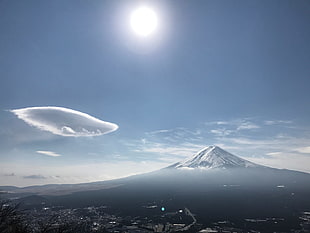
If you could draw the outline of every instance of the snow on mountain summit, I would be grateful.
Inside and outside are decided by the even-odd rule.
[[[224,150],[217,146],[210,146],[201,150],[195,154],[191,157],[185,160],[169,166],[169,168],[187,169],[200,168],[205,168],[209,169],[216,168],[230,168],[237,167],[241,168],[252,167],[260,167],[260,165],[251,162],[240,158]]]

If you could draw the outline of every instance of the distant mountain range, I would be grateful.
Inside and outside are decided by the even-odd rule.
[[[171,165],[165,168],[152,172],[114,180],[88,183],[74,184],[56,184],[37,186],[32,186],[21,188],[10,186],[0,186],[0,190],[2,194],[6,193],[10,196],[22,196],[30,194],[51,195],[63,195],[77,192],[95,190],[108,189],[135,184],[135,186],[141,185],[141,189],[146,186],[153,185],[176,187],[182,186],[186,184],[191,185],[194,183],[201,187],[210,188],[210,185],[236,185],[259,186],[270,186],[274,187],[291,186],[303,188],[309,187],[310,181],[310,174],[301,172],[283,169],[276,169],[256,164],[236,156],[224,150],[217,146],[210,146],[201,150],[192,156],[184,160]]]
[[[255,232],[293,232],[286,229],[298,229],[301,214],[310,212],[310,174],[301,172],[283,169],[277,169],[259,165],[240,158],[216,146],[211,146],[203,149],[189,158],[162,169],[153,172],[107,181],[79,184],[72,184],[33,186],[22,188],[4,186],[0,187],[2,197],[14,199],[23,204],[24,208],[29,209],[33,208],[42,209],[48,206],[52,207],[59,206],[63,208],[84,208],[90,206],[107,206],[110,212],[122,216],[143,216],[152,218],[161,214],[161,205],[168,211],[176,212],[180,209],[189,208],[195,215],[199,223],[206,227],[219,221],[223,222],[230,221],[242,228],[247,221],[259,221],[262,225],[255,225],[253,229],[262,229]],[[273,219],[281,219],[281,223],[274,223]]]

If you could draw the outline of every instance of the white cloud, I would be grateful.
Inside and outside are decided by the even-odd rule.
[[[222,136],[227,136],[233,133],[233,132],[232,130],[228,130],[223,128],[221,129],[214,129],[210,131],[212,133],[216,135],[217,136],[224,137]]]
[[[216,124],[221,125],[226,125],[230,123],[226,121],[225,121],[217,121]]]
[[[276,156],[282,154],[282,152],[270,152],[265,155],[272,156]]]
[[[179,128],[171,129],[167,129],[157,130],[149,132],[146,132],[146,135],[151,136],[159,135],[160,136],[167,135],[170,137],[184,137],[190,135],[194,135],[196,136],[201,134],[201,131],[197,129],[193,131],[183,127],[177,127]]]
[[[229,121],[218,121],[206,122],[205,124],[206,126],[215,125],[221,126],[230,127],[236,128],[236,130],[249,129],[253,129],[260,128],[260,126],[251,122],[249,118],[242,118],[238,119],[234,119]]]
[[[306,147],[303,147],[297,148],[294,150],[300,153],[310,154],[310,146]]]
[[[169,161],[172,161],[177,162],[185,157],[188,157],[194,154],[198,151],[207,146],[208,145],[204,145],[189,143],[185,143],[178,145],[172,145],[164,143],[159,143],[149,142],[148,144],[140,146],[138,149],[133,150],[133,151],[141,153],[153,153],[162,157],[162,156],[166,156],[170,158]],[[164,159],[159,159],[162,160]]]
[[[61,155],[51,151],[36,151],[37,153],[50,156],[55,157],[61,156]]]
[[[238,156],[244,157],[246,159],[251,158],[256,159],[258,163],[275,167],[284,168],[302,171],[310,172],[309,168],[305,167],[305,162],[309,161],[310,146],[309,145],[309,129],[300,127],[299,128],[291,127],[294,123],[290,121],[277,120],[271,121],[257,120],[250,118],[242,118],[229,121],[217,121],[204,123],[204,127],[199,129],[200,135],[188,134],[181,134],[185,132],[195,132],[197,129],[178,128],[169,130],[169,136],[177,137],[175,141],[168,141],[164,135],[159,135],[162,137],[151,138],[146,135],[146,143],[135,147],[132,151],[142,152],[146,154],[149,153],[156,156],[157,160],[169,162],[176,162],[185,157],[190,156],[206,146],[214,144],[219,146]],[[277,124],[277,127],[268,127],[268,125]],[[167,132],[160,132],[163,134]]]
[[[163,129],[161,130],[157,130],[149,132],[148,132],[145,134],[153,135],[165,133],[171,132],[172,130],[167,129]]]
[[[24,121],[28,124],[42,130],[50,132],[56,135],[65,136],[71,136],[75,137],[86,136],[97,136],[112,132],[118,129],[118,126],[115,124],[103,121],[84,113],[70,109],[61,107],[30,107],[28,108],[16,109],[10,111],[13,113],[20,119]]]
[[[273,144],[273,141],[271,140],[267,140],[251,139],[243,137],[237,137],[233,138],[226,138],[222,139],[221,138],[222,142],[227,142],[232,143],[236,145],[245,145],[258,146],[265,146],[271,144]]]
[[[212,125],[217,126],[217,127],[210,130],[211,133],[219,137],[224,137],[229,136],[233,134],[236,135],[241,133],[238,131],[245,131],[247,130],[258,129],[262,127],[252,122],[247,118],[243,118],[245,119],[237,119],[229,121],[221,121],[206,123],[205,125],[210,126]]]
[[[246,158],[251,161],[259,164],[276,168],[284,169],[288,169],[306,172],[310,173],[310,169],[309,167],[310,161],[310,157],[305,155],[290,153],[285,153],[278,152],[274,153],[269,153],[269,157],[259,158]]]
[[[266,125],[270,125],[283,124],[291,124],[292,122],[293,121],[279,120],[268,120],[264,121],[265,126]]]
[[[305,146],[309,144],[309,138],[305,137],[295,137],[285,136],[283,135],[280,137],[270,135],[270,136],[263,139],[250,138],[246,137],[224,138],[219,139],[223,143],[230,145],[234,145],[244,149],[244,150],[249,149],[265,150],[281,152],[292,152],[309,153],[309,151],[310,147]]]
[[[237,128],[237,130],[242,130],[257,129],[261,127],[253,123],[249,122],[242,122]]]
[[[231,123],[227,121],[212,121],[211,122],[207,122],[203,123],[207,126],[214,125],[228,125]]]
[[[136,150],[138,152],[144,152],[151,153],[162,154],[178,156],[183,156],[181,157],[188,156],[193,154],[198,150],[194,148],[180,147],[169,147],[162,145],[163,146],[158,145],[158,146],[151,147],[147,147]]]

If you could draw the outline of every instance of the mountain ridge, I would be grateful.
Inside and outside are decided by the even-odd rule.
[[[260,167],[264,167],[264,166],[257,164],[241,158],[230,153],[217,146],[212,145],[204,148],[192,156],[184,160],[171,165],[166,168],[186,169],[205,168],[203,169],[225,168],[223,169],[232,168],[239,168]]]
[[[241,226],[250,223],[245,219],[252,219],[260,231],[260,224],[267,224],[266,230],[273,223],[275,230],[267,232],[284,232],[288,225],[297,230],[301,212],[309,210],[310,206],[309,196],[310,192],[310,174],[295,171],[272,168],[259,165],[240,158],[218,147],[212,146],[202,149],[192,156],[182,161],[165,168],[151,172],[113,180],[72,185],[50,185],[29,187],[13,190],[7,194],[3,193],[3,197],[13,200],[17,203],[22,203],[22,207],[26,209],[36,208],[37,209],[52,208],[74,209],[81,208],[85,209],[104,206],[104,210],[119,216],[135,216],[134,220],[136,223],[136,216],[149,220],[159,217],[164,220],[171,213],[178,213],[179,209],[190,208],[197,217],[199,224],[204,224],[205,227],[215,223],[230,221]],[[169,211],[165,214],[162,207]],[[193,230],[187,232],[198,232]]]
[[[168,187],[173,187],[190,185],[194,181],[206,185],[240,184],[247,185],[269,185],[274,187],[278,185],[288,184],[293,185],[301,180],[310,181],[310,174],[302,172],[285,169],[279,169],[260,165],[238,157],[224,150],[217,146],[209,146],[202,149],[190,157],[182,161],[173,164],[167,167],[151,172],[110,180],[92,182],[75,184],[51,184],[31,186],[20,188],[12,186],[0,186],[1,193],[7,193],[8,196],[28,193],[44,195],[61,195],[86,191],[102,190],[113,189],[124,185],[133,184],[137,187],[155,186],[159,187],[164,184]],[[274,176],[274,180],[269,178]]]

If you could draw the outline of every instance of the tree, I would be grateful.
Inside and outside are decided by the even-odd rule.
[[[0,232],[5,233],[22,233],[29,232],[29,229],[27,224],[25,223],[23,214],[18,210],[19,205],[17,204],[13,204],[12,202],[8,201],[0,201]]]

